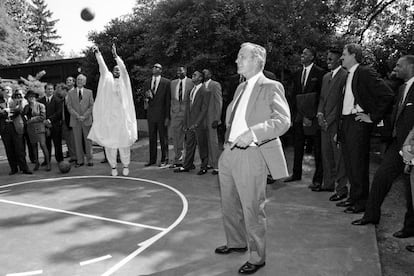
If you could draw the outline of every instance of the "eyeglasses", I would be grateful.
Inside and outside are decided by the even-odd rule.
[[[20,94],[16,94],[11,97],[13,98],[22,98],[24,97]]]

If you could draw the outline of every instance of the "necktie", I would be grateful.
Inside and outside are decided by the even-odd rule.
[[[46,101],[48,105],[50,103],[50,99],[51,98],[47,97],[47,101]]]
[[[155,94],[156,86],[156,78],[154,77],[152,82],[151,89]]]
[[[79,101],[83,100],[82,99],[82,93],[80,89],[78,90],[79,96],[78,94],[79,98]]]
[[[179,102],[182,102],[182,93],[183,95],[182,91],[183,87],[182,86],[182,80],[180,80],[179,87],[179,92],[178,99],[179,97]]]
[[[302,91],[304,90],[306,83],[305,84],[306,80],[306,70],[307,72],[306,68],[304,68],[302,74],[301,82],[302,86]]]
[[[241,92],[234,105],[229,119],[229,128],[226,129],[225,136],[225,142],[229,142],[229,138],[231,130],[232,125],[237,108],[244,92],[247,86],[247,83],[249,82],[246,81],[243,87]]]

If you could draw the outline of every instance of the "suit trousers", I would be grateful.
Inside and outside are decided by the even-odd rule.
[[[65,140],[67,148],[69,152],[70,160],[76,160],[76,149],[74,141],[73,130],[64,123],[62,125],[62,138]]]
[[[128,167],[130,163],[131,147],[115,148],[111,148],[105,147],[105,152],[107,160],[111,167],[112,168],[116,168],[117,164],[117,154],[119,149],[119,153],[121,161],[123,165],[123,167]]]
[[[78,165],[79,164],[83,163],[85,155],[86,155],[87,163],[92,162],[93,157],[92,154],[92,141],[88,139],[87,139],[91,126],[85,126],[82,124],[77,124],[76,126],[72,127],[75,145],[77,161]],[[83,144],[84,142],[85,150],[85,154],[83,148]]]
[[[183,130],[183,123],[184,117],[182,116],[178,116],[176,117],[172,117],[170,122],[171,126],[171,131],[173,140],[174,152],[175,153],[174,160],[174,164],[179,164],[183,162],[183,157],[185,132]]]
[[[347,179],[345,170],[345,166],[341,152],[338,144],[335,140],[335,136],[337,133],[337,124],[332,124],[326,131],[322,130],[321,133],[321,146],[323,169],[323,188],[330,189],[335,189],[337,195],[348,195],[347,184]]]
[[[53,142],[55,156],[55,158],[58,163],[62,161],[63,161],[62,142],[62,132],[60,124],[59,126],[52,126],[50,136],[46,136],[46,144],[49,154],[49,160],[51,160],[52,146],[52,140]]]
[[[27,171],[28,168],[25,156],[25,149],[24,145],[23,134],[18,134],[15,129],[13,122],[6,122],[5,127],[1,136],[5,149],[11,171],[18,171],[18,167],[22,171]]]
[[[157,159],[157,134],[158,136],[160,141],[161,151],[161,162],[169,161],[168,160],[168,142],[167,127],[165,126],[163,121],[158,122],[148,121],[149,141],[150,158],[149,162],[152,163],[156,163]]]
[[[372,126],[372,124],[355,121],[355,115],[347,115],[342,117],[340,133],[340,137],[342,144],[342,153],[345,164],[346,173],[350,183],[350,191],[349,200],[358,208],[364,208],[369,195],[369,161],[370,141],[370,137]]]
[[[196,149],[197,145],[198,147],[199,154],[201,161],[200,169],[207,169],[208,161],[208,150],[207,133],[207,129],[203,128],[198,128],[195,130],[190,130],[186,132],[185,148],[186,152],[185,158],[184,162],[183,167],[190,170],[193,164]]]
[[[367,220],[374,221],[380,221],[381,212],[380,208],[393,183],[399,176],[403,175],[403,181],[409,185],[405,185],[407,190],[406,191],[407,209],[405,217],[404,229],[414,233],[414,213],[413,209],[409,176],[403,174],[405,165],[399,153],[401,146],[398,145],[396,139],[394,138],[384,155],[383,159],[373,178],[364,216]]]
[[[213,169],[218,169],[218,161],[220,154],[219,144],[218,139],[217,129],[212,128],[210,124],[208,127],[208,160],[209,165],[213,167]]]
[[[266,223],[265,205],[266,195],[266,179],[267,173],[266,164],[262,155],[258,147],[249,147],[246,149],[241,149],[235,148],[231,150],[229,144],[224,144],[224,150],[219,159],[219,176],[221,195],[221,200],[224,228],[228,247],[245,247],[248,243],[249,251],[249,262],[253,264],[261,264],[265,262],[266,254],[265,236],[267,224]]]
[[[302,178],[302,165],[304,153],[305,144],[305,140],[306,136],[305,136],[302,122],[294,122],[293,126],[294,128],[294,155],[293,176],[298,178]],[[322,155],[321,152],[321,135],[319,129],[316,134],[308,137],[313,141],[314,150],[315,166],[315,172],[313,178],[313,183],[322,183],[323,179]]]

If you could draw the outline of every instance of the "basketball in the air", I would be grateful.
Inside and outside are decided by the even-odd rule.
[[[80,15],[82,19],[82,20],[86,21],[90,21],[94,19],[95,15],[95,14],[91,8],[87,7],[85,8],[83,8]]]
[[[58,167],[60,172],[63,173],[67,173],[69,172],[71,168],[71,164],[69,162],[65,161],[62,161],[58,163]]]

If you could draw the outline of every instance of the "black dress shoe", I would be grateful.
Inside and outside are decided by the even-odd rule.
[[[183,167],[181,167],[176,169],[175,168],[174,173],[189,172],[190,170]]]
[[[276,180],[272,178],[272,176],[271,175],[267,175],[266,183],[268,184],[272,184],[276,182]]]
[[[353,205],[353,203],[351,201],[347,200],[343,201],[342,201],[336,204],[336,206],[341,207],[349,207]]]
[[[104,159],[99,163],[105,164],[103,163],[108,163],[108,161],[105,157],[105,159]]]
[[[285,182],[292,182],[301,180],[301,177],[297,177],[292,175],[292,176],[287,177],[284,181]]]
[[[407,245],[406,247],[406,251],[407,250],[414,253],[414,245]]]
[[[365,212],[365,208],[353,206],[351,206],[347,207],[344,211],[345,213],[350,214],[356,214]]]
[[[18,170],[14,170],[10,171],[8,175],[13,175],[18,173]]]
[[[94,165],[93,164],[92,162],[88,162],[87,165],[88,166],[90,167]]]
[[[339,195],[335,193],[335,194],[330,197],[329,200],[330,201],[339,201],[346,198],[347,196],[346,194],[340,195]]]
[[[80,168],[78,167],[84,166],[84,163],[80,163],[79,165],[78,162],[75,166],[75,168]]]
[[[316,186],[315,188],[311,188],[312,191],[315,192],[333,192],[334,190],[333,188],[327,189],[329,188],[324,188],[320,186]]]
[[[30,175],[34,174],[32,172],[28,170],[25,170],[21,173],[25,174]]]
[[[205,169],[200,169],[200,171],[196,174],[199,175],[203,175],[207,173],[207,170]]]
[[[212,175],[216,175],[220,173],[219,172],[218,169],[213,169],[212,174]]]
[[[224,245],[215,249],[215,253],[218,254],[225,254],[223,255],[229,254],[233,252],[235,252],[242,253],[247,251],[247,247],[237,248],[230,248],[225,245]]]
[[[351,224],[357,226],[361,226],[369,224],[373,224],[375,225],[379,223],[374,221],[372,221],[364,218],[360,218],[362,219],[355,220],[351,222]]]
[[[265,262],[262,264],[252,264],[248,262],[247,262],[241,267],[240,268],[238,272],[241,274],[252,274],[259,270],[261,267],[265,266]]]
[[[143,166],[147,167],[155,164],[155,162],[150,162],[148,163],[147,163]]]
[[[184,166],[181,164],[172,164],[168,167],[171,168],[178,168]]]
[[[413,237],[414,235],[414,233],[407,232],[402,230],[398,231],[393,234],[394,237],[399,238],[404,238]]]

